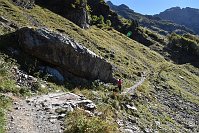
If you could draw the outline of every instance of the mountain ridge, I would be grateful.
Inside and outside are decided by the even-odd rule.
[[[175,8],[171,8],[164,11],[158,14],[154,15],[155,16],[165,20],[169,20],[179,24],[184,25],[189,28],[191,29],[198,34],[199,34],[199,9],[189,7],[183,8],[177,7],[173,7]]]
[[[139,13],[137,13],[133,10],[129,8],[129,7],[125,5],[121,6],[122,5],[117,6],[112,3],[111,1],[107,1],[107,3],[110,7],[111,9],[115,11],[120,15],[127,19],[136,20],[140,23],[140,25],[148,28],[155,31],[159,32],[161,34],[165,34],[173,32],[176,32],[181,34],[186,33],[192,33],[194,32],[190,29],[184,26],[173,22],[168,20],[163,20],[159,17],[155,15],[143,15]],[[125,7],[127,8],[122,8]],[[166,25],[168,26],[165,26]]]

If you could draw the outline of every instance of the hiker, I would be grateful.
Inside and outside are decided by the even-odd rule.
[[[121,93],[122,81],[120,78],[117,83],[118,85],[119,90]]]

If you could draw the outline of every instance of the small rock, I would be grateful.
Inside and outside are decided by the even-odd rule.
[[[96,110],[96,105],[92,103],[87,104],[85,105],[85,109],[90,111],[94,111],[95,108]]]
[[[155,121],[155,124],[159,127],[160,126],[160,122],[159,121]]]
[[[49,120],[53,125],[56,121],[56,119],[51,119]]]
[[[132,123],[136,123],[136,118],[132,117],[128,117],[128,120]]]
[[[124,126],[124,124],[122,120],[118,120],[117,123],[120,127]]]
[[[53,103],[52,106],[56,106],[54,107],[59,106],[60,106],[60,103]]]
[[[59,114],[64,113],[66,113],[68,110],[64,108],[58,108],[54,111]]]
[[[68,112],[73,112],[74,110],[75,109],[70,106],[68,106],[67,111]]]
[[[15,105],[16,105],[20,104],[17,102],[12,103]]]
[[[104,113],[101,112],[95,112],[95,116],[100,116]]]
[[[31,102],[28,98],[26,101],[26,103],[30,103]]]
[[[41,88],[43,89],[47,87],[43,84],[41,84]]]
[[[139,127],[138,127],[134,125],[131,127],[132,130],[136,132],[140,132]]]
[[[28,80],[33,81],[31,82],[36,82],[37,80],[38,79],[32,76],[28,75]]]
[[[137,111],[137,108],[134,106],[126,105],[127,109],[129,109],[133,111]]]
[[[12,117],[11,115],[11,121],[15,120],[14,119],[13,115]]]
[[[20,107],[16,107],[13,109],[17,110],[22,109]]]
[[[66,115],[67,114],[62,114],[58,116],[58,119],[61,119],[65,117]]]
[[[91,117],[95,115],[91,112],[92,111],[87,110],[84,111]]]
[[[130,129],[124,129],[123,132],[126,133],[135,133]]]
[[[22,88],[18,85],[14,86],[18,89]]]
[[[51,118],[49,119],[57,119],[57,116],[53,115],[49,117]]]
[[[151,132],[149,128],[145,128],[145,130],[143,130],[147,133],[150,133]]]
[[[53,111],[52,106],[48,106],[43,109],[47,111],[52,111],[52,109]]]
[[[26,79],[28,79],[28,75],[24,74],[22,74],[22,78],[23,77]]]

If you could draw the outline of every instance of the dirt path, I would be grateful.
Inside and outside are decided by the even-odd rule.
[[[141,85],[143,85],[141,84],[145,81],[146,77],[146,72],[143,72],[142,76],[141,77],[140,82],[139,80],[136,84],[129,88],[126,89],[121,93],[125,95],[128,94],[133,94],[137,88]]]
[[[14,102],[13,107],[9,113],[8,111],[8,115],[7,120],[8,118],[7,125],[7,133],[58,133],[63,132],[63,127],[60,125],[63,125],[63,121],[53,120],[53,113],[47,111],[42,107],[42,103],[35,104],[37,103],[31,102],[30,103],[30,99],[26,99],[28,100],[18,100]],[[40,97],[33,97],[33,99],[37,99]]]
[[[33,97],[25,100],[16,100],[13,104],[13,108],[8,112],[7,119],[7,133],[62,133],[64,130],[64,118],[67,112],[73,111],[75,107],[76,108],[80,105],[87,110],[91,110],[95,108],[95,105],[90,100],[86,100],[84,97],[70,93],[53,93],[51,94]],[[59,113],[58,110],[62,110]]]

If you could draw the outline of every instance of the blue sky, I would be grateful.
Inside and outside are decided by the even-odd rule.
[[[139,13],[146,14],[150,15],[157,14],[169,8],[178,6],[182,8],[187,7],[198,8],[199,10],[199,0],[109,0],[116,5],[125,4],[129,6],[130,8]]]

